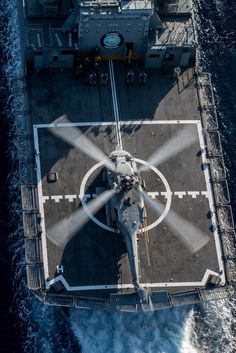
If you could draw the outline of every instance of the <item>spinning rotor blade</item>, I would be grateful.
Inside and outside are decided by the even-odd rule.
[[[204,234],[197,228],[195,226],[172,210],[169,211],[165,219],[166,222],[172,231],[177,234],[182,243],[189,249],[191,253],[195,253],[205,246],[210,240],[209,235]],[[146,193],[142,191],[142,194],[146,202],[160,215],[164,210],[164,205],[157,201],[149,197]]]
[[[54,121],[54,125],[61,124],[65,124],[64,126],[58,127],[57,126],[53,127],[49,127],[50,132],[56,136],[60,138],[72,146],[85,153],[94,160],[99,162],[103,162],[106,167],[111,170],[114,170],[114,165],[103,152],[84,135],[77,127],[66,125],[71,123],[66,116],[63,116]]]
[[[181,132],[171,138],[162,146],[148,159],[147,163],[151,165],[155,166],[159,165],[177,154],[192,144],[197,141],[198,137],[195,131],[195,134],[192,126],[187,126],[189,127],[184,128]],[[140,169],[140,171],[145,171],[148,169],[148,165],[143,165]]]
[[[88,214],[82,206],[76,211],[68,218],[63,219],[53,226],[48,230],[47,235],[51,242],[58,246],[63,246],[72,239],[75,234],[88,222],[90,218]],[[115,191],[114,189],[110,190],[107,190],[101,194],[96,198],[87,203],[86,205],[91,214],[95,214],[107,203],[110,198],[114,195]]]

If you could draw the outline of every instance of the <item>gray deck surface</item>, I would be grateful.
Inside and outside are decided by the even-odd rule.
[[[141,273],[141,283],[201,282],[207,269],[219,272],[219,267],[209,213],[209,202],[205,195],[200,193],[207,190],[201,158],[199,140],[194,144],[162,164],[158,168],[168,182],[172,193],[171,209],[192,223],[204,233],[210,234],[210,242],[193,256],[164,221],[149,232],[149,242],[145,241],[145,236],[139,235],[139,250]],[[121,125],[123,148],[135,157],[145,161],[167,141],[185,127],[184,121],[179,124],[153,123],[153,121],[180,120],[200,120],[197,95],[192,69],[188,69],[181,76],[178,84],[174,82],[170,75],[163,74],[156,70],[148,70],[148,86],[140,86],[136,83],[128,88],[125,84],[125,68],[123,63],[114,64]],[[88,125],[81,128],[85,135],[107,154],[114,150],[117,142],[116,137],[115,126],[109,123],[114,121],[110,87],[90,87],[85,79],[78,81],[72,71],[30,75],[30,107],[34,124],[49,124],[65,113],[72,123],[88,122]],[[50,280],[57,276],[57,266],[63,265],[64,269],[63,275],[70,286],[81,286],[118,284],[127,284],[132,283],[125,246],[120,235],[106,231],[90,220],[76,236],[63,248],[57,247],[48,240],[47,245]],[[49,196],[44,205],[44,215],[47,229],[62,219],[71,215],[80,205],[79,195],[81,182],[85,174],[96,162],[51,134],[46,127],[40,127],[38,131],[43,196]],[[153,171],[143,173],[147,192],[165,192],[164,184]],[[96,187],[102,186],[101,168],[91,175],[85,193],[96,194]],[[57,172],[59,177],[57,183],[47,183],[48,172]],[[159,217],[147,207],[148,225]],[[105,211],[103,208],[96,217],[106,224]],[[173,193],[184,190],[187,194],[181,198]],[[62,198],[58,203],[50,197],[61,194]],[[135,72],[140,72],[142,68],[139,63],[135,63]],[[199,194],[194,198],[187,193],[198,190]],[[191,124],[193,131],[198,135],[197,124]],[[76,195],[72,203],[65,195]],[[158,198],[163,204],[167,200],[161,194]],[[91,126],[95,122],[103,122],[104,125]],[[129,120],[138,122],[129,124]]]

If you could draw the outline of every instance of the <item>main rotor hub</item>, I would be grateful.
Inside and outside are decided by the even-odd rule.
[[[121,177],[120,184],[120,188],[124,191],[128,191],[132,189],[134,185],[134,183],[135,181],[133,176],[129,176],[128,175]]]

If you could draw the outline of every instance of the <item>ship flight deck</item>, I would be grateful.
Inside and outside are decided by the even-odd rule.
[[[147,223],[140,232],[138,244],[141,274],[140,284],[155,291],[167,290],[173,292],[187,291],[196,288],[203,288],[212,276],[219,278],[221,284],[226,283],[219,236],[217,232],[213,196],[210,181],[210,175],[206,155],[204,131],[202,127],[200,106],[194,71],[190,68],[184,69],[177,81],[170,75],[155,69],[146,70],[148,76],[146,85],[139,85],[137,79],[132,86],[125,83],[126,71],[125,62],[102,62],[103,68],[109,75],[109,85],[92,87],[88,83],[87,77],[78,80],[73,71],[67,70],[60,72],[32,72],[29,78],[29,100],[34,134],[39,207],[42,218],[42,243],[41,254],[47,291],[52,293],[56,291],[55,283],[60,283],[60,292],[81,294],[93,296],[93,292],[100,292],[102,297],[108,297],[111,292],[124,293],[133,291],[133,287],[126,248],[121,236],[107,225],[105,207],[91,220],[63,247],[56,246],[47,237],[48,230],[62,219],[70,217],[78,208],[83,207],[81,201],[86,202],[96,198],[104,184],[103,175],[104,166],[99,164],[83,153],[70,146],[51,133],[50,129],[66,129],[70,126],[77,127],[97,146],[108,156],[119,145],[134,156],[139,167],[144,165],[150,156],[161,148],[172,138],[188,128],[197,137],[194,143],[156,166],[151,167],[142,173],[146,183],[146,191],[153,200],[157,199],[166,206],[162,214],[157,214],[147,207]],[[183,244],[165,221],[169,211],[173,211],[209,237],[209,242],[202,248],[193,254]],[[142,62],[133,62],[133,68],[136,75],[143,70]],[[53,183],[48,182],[48,173],[57,173],[59,179]],[[71,123],[63,123],[64,114]],[[62,117],[59,124],[58,117]]]

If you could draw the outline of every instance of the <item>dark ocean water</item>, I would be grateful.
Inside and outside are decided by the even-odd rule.
[[[0,137],[0,255],[1,276],[0,296],[0,328],[1,332],[0,349],[1,353],[65,353],[76,353],[81,351],[85,353],[224,353],[235,353],[236,342],[235,337],[236,315],[234,302],[223,301],[202,306],[177,309],[158,313],[126,315],[119,313],[94,313],[85,311],[67,310],[44,306],[27,291],[26,286],[24,259],[23,236],[21,222],[19,188],[19,176],[17,168],[17,147],[16,110],[20,110],[21,98],[15,88],[15,82],[20,75],[19,54],[14,1],[0,0],[0,99],[1,118]],[[201,51],[200,65],[203,71],[211,72],[215,92],[222,143],[229,181],[229,185],[234,213],[236,220],[236,54],[236,0],[197,0],[195,4],[199,40]]]
[[[10,226],[10,218],[9,209],[11,208],[9,176],[14,168],[14,163],[11,159],[10,153],[12,136],[12,125],[8,115],[8,111],[10,92],[5,73],[5,67],[7,60],[5,50],[1,42],[0,53],[0,115],[1,119],[0,138],[0,232],[1,236],[0,247],[0,276],[1,280],[0,299],[0,350],[4,352],[17,352],[20,342],[16,327],[17,323],[17,315],[12,314],[10,311],[11,304],[13,299],[12,264],[12,254],[9,249],[10,244],[9,235],[12,230]],[[5,20],[1,11],[0,31],[1,35],[4,31],[4,26]]]

